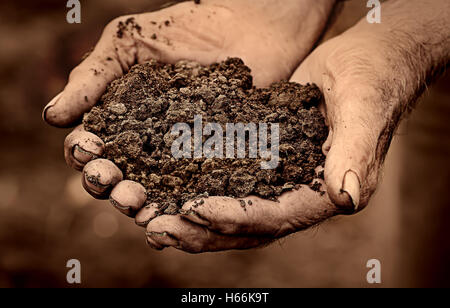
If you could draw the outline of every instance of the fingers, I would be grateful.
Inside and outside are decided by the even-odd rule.
[[[96,198],[105,199],[109,196],[110,201],[113,206],[125,215],[132,217],[141,209],[147,198],[145,188],[139,183],[127,180],[121,181],[122,177],[122,173],[112,162],[102,159],[96,159],[103,154],[104,148],[104,142],[97,136],[84,130],[83,126],[79,125],[75,130],[66,137],[64,145],[64,153],[67,164],[73,168],[80,171],[84,168],[82,180],[84,188],[92,195]],[[85,168],[85,164],[93,162]]]
[[[69,166],[79,171],[82,170],[86,163],[99,157],[103,154],[104,148],[104,142],[97,136],[91,133],[84,130],[82,125],[80,125],[66,137],[64,144],[64,154],[66,162]]]
[[[112,205],[121,212],[127,216],[134,217],[138,211],[142,208],[147,198],[146,191],[144,187],[139,183],[129,180],[125,180],[118,183],[113,189],[110,195],[109,199]]]
[[[186,203],[183,207],[182,217],[192,222],[224,234],[274,234],[281,228],[279,218],[284,215],[282,206],[278,203],[266,200],[255,198],[246,198],[238,200],[233,198],[225,197],[212,197],[203,199],[199,202],[193,201]]]
[[[112,205],[118,210],[127,216],[134,217],[144,204],[147,198],[146,191],[144,187],[139,183],[127,180],[123,180],[123,175],[119,168],[111,161],[104,159],[94,159],[86,164],[83,169],[82,183],[85,190],[97,199],[109,199]],[[76,155],[69,155],[69,161],[76,167],[83,166],[85,162],[80,162]],[[78,129],[73,132],[74,135],[87,133]],[[93,159],[89,154],[81,157],[87,159]],[[76,147],[68,147],[74,149],[74,151],[78,151]],[[147,214],[140,216],[144,218]],[[86,153],[83,150],[82,154]]]
[[[89,194],[90,193],[94,198],[101,199],[107,199],[111,192],[114,186],[119,183],[123,179],[123,175],[119,168],[112,162],[108,160],[104,159],[97,159],[91,161],[85,165],[83,169],[82,182],[83,186]],[[122,199],[118,200],[122,202]]]
[[[183,207],[182,215],[185,219],[214,231],[225,234],[249,234],[274,238],[307,228],[337,214],[338,210],[332,205],[326,194],[314,191],[306,186],[301,186],[300,189],[286,193],[279,198],[278,202],[271,201],[253,197],[244,198],[239,200],[225,197],[212,197],[196,201],[186,203]]]
[[[146,235],[147,241],[150,247],[160,250],[166,247],[173,247],[187,252],[194,253],[208,252],[235,249],[247,249],[257,247],[271,242],[274,238],[263,237],[241,236],[230,236],[216,233],[207,229],[205,226],[198,225],[186,220],[179,216],[169,215],[162,215],[150,221],[147,227]]]
[[[149,222],[153,219],[161,214],[159,210],[158,206],[156,203],[152,203],[147,205],[138,212],[135,217],[135,222],[138,226],[146,228]]]
[[[42,115],[44,120],[51,125],[59,127],[67,127],[72,125],[86,112],[96,103],[105,90],[107,85],[113,80],[121,76],[133,57],[133,51],[122,48],[116,51],[117,29],[118,21],[112,21],[105,29],[100,40],[90,55],[79,65],[73,69],[69,77],[69,81],[64,90],[60,93],[45,107]]]

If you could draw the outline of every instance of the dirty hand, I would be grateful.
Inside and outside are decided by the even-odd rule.
[[[240,57],[252,70],[255,86],[266,86],[283,78],[287,78],[309,52],[326,24],[328,16],[334,4],[334,0],[290,0],[286,1],[268,0],[263,1],[243,0],[232,0],[224,2],[217,0],[203,0],[199,6],[192,1],[183,3],[155,12],[118,18],[107,25],[100,40],[90,55],[71,72],[68,83],[63,92],[56,96],[44,109],[43,117],[49,124],[60,127],[72,126],[96,103],[110,82],[127,72],[132,65],[154,59],[167,63],[174,63],[180,60],[193,60],[205,65],[220,61],[233,56]],[[90,194],[97,198],[110,198],[115,206],[127,215],[133,216],[142,205],[145,199],[145,190],[140,184],[123,180],[123,174],[112,162],[97,158],[102,155],[104,144],[98,137],[85,131],[80,124],[65,140],[65,157],[68,164],[78,170],[83,170],[83,185]]]
[[[413,105],[432,77],[450,62],[450,3],[446,0],[433,1],[414,0],[387,2],[382,8],[383,15],[382,24],[368,24],[365,19],[343,34],[321,45],[306,59],[292,76],[292,81],[301,83],[314,82],[323,90],[325,99],[323,108],[330,131],[329,137],[322,148],[327,155],[325,167],[325,183],[321,188],[327,192],[323,196],[305,186],[296,191],[288,192],[281,196],[278,203],[251,197],[243,199],[253,201],[243,209],[239,201],[222,197],[209,197],[202,204],[190,202],[183,206],[183,215],[154,217],[154,209],[150,206],[141,210],[136,217],[138,223],[147,222],[147,240],[150,246],[159,249],[170,246],[192,253],[230,249],[243,249],[264,245],[278,238],[318,223],[334,215],[356,213],[366,206],[377,185],[382,165],[392,137],[401,118]]]

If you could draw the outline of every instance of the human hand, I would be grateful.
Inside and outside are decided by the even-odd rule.
[[[63,92],[56,96],[44,109],[43,117],[49,124],[60,127],[71,126],[96,103],[110,82],[127,72],[134,63],[141,63],[153,59],[168,63],[174,63],[180,60],[193,60],[205,65],[220,61],[232,56],[240,57],[252,70],[255,85],[263,86],[288,77],[310,50],[324,27],[334,2],[333,0],[302,0],[274,1],[230,0],[225,3],[217,0],[203,1],[201,5],[196,5],[192,2],[186,2],[152,13],[121,17],[113,21],[106,27],[100,40],[90,55],[71,72],[68,83]],[[145,190],[140,184],[123,180],[122,172],[111,162],[103,159],[96,159],[102,155],[104,144],[98,137],[83,130],[83,126],[78,126],[65,140],[65,159],[70,166],[78,170],[83,170],[83,185],[90,194],[97,198],[110,198],[115,207],[132,217],[145,201]]]
[[[325,191],[319,192],[314,191],[307,185],[301,185],[299,189],[284,194],[275,201],[266,200],[253,196],[237,200],[229,197],[210,197],[185,203],[179,215],[160,215],[156,204],[149,205],[141,209],[137,214],[135,219],[137,224],[146,228],[147,243],[151,247],[159,250],[169,246],[191,253],[196,253],[234,249],[247,249],[270,244],[275,240],[287,235],[312,226],[341,212],[329,199]],[[322,183],[322,189],[327,189],[322,180],[316,180]]]
[[[311,191],[306,185],[297,191],[287,192],[279,198],[279,203],[249,197],[253,204],[244,211],[237,200],[220,197],[206,198],[203,204],[189,203],[183,206],[183,214],[178,216],[160,216],[153,219],[153,211],[151,207],[143,209],[136,217],[139,224],[147,220],[147,239],[150,246],[159,249],[170,246],[193,253],[231,249],[246,249],[266,244],[278,238],[318,223],[334,215],[356,213],[365,207],[376,188],[385,156],[400,119],[412,106],[434,73],[448,63],[450,46],[448,24],[450,8],[448,2],[440,3],[448,9],[440,21],[435,11],[443,9],[433,2],[411,1],[402,6],[405,2],[397,1],[383,7],[383,25],[370,25],[364,20],[342,35],[331,40],[318,47],[301,65],[293,75],[291,80],[302,84],[313,82],[321,88],[325,97],[323,109],[330,131],[329,136],[322,149],[326,154],[324,195]],[[419,11],[424,24],[399,26],[398,20],[412,20]]]

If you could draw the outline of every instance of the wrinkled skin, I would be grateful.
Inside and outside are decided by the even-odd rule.
[[[244,211],[237,200],[224,197],[208,197],[202,205],[194,207],[191,201],[183,206],[182,214],[157,216],[157,207],[153,205],[141,208],[145,200],[145,191],[140,184],[123,180],[122,172],[110,162],[96,158],[103,153],[103,143],[99,138],[78,127],[65,140],[65,156],[68,164],[78,170],[83,170],[83,186],[96,198],[110,198],[113,205],[126,215],[135,217],[136,223],[146,228],[147,241],[151,247],[158,249],[171,246],[192,253],[233,249],[246,249],[267,244],[278,238],[314,225],[334,215],[355,213],[364,208],[376,187],[383,162],[393,134],[402,115],[416,99],[422,89],[421,76],[425,79],[434,66],[443,65],[437,60],[444,58],[448,61],[448,39],[444,43],[443,52],[427,59],[418,58],[414,67],[405,62],[405,55],[413,56],[411,37],[402,37],[391,31],[399,15],[409,19],[415,13],[414,8],[422,13],[421,18],[434,15],[432,2],[413,0],[405,10],[404,1],[393,1],[384,6],[384,24],[375,28],[363,20],[345,33],[321,45],[304,60],[321,31],[334,1],[304,1],[289,2],[289,5],[305,5],[303,18],[298,18],[299,10],[292,16],[287,12],[268,10],[279,13],[268,16],[254,3],[248,11],[249,1],[229,1],[226,7],[211,2],[197,7],[191,3],[184,3],[158,12],[134,16],[136,22],[142,26],[141,34],[128,32],[125,39],[116,39],[115,33],[119,19],[107,26],[99,43],[91,55],[72,72],[67,87],[43,110],[46,121],[55,126],[67,126],[73,123],[96,102],[105,89],[107,83],[124,73],[135,61],[142,62],[152,58],[172,63],[182,59],[194,60],[206,65],[231,56],[240,56],[251,69],[257,86],[264,86],[291,75],[291,80],[300,83],[314,82],[323,90],[325,99],[322,109],[330,129],[329,137],[322,148],[326,156],[324,189],[328,192],[322,196],[305,186],[296,191],[287,192],[276,202],[249,197],[253,204]],[[152,28],[150,21],[163,21],[172,16],[176,22],[160,30]],[[428,36],[425,41],[437,40],[432,52],[442,38]],[[443,22],[436,26],[445,33],[449,28]],[[93,75],[90,68],[103,69],[103,74]],[[149,38],[153,32],[157,34],[157,41]],[[158,40],[170,39],[170,46]],[[448,2],[439,0],[444,7],[449,8]],[[262,6],[271,4],[271,1],[262,1]],[[105,57],[111,57],[114,61],[105,61]],[[422,44],[419,35],[417,44]],[[424,31],[419,27],[415,32]]]

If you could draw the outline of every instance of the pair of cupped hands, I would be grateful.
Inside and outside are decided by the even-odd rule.
[[[381,166],[394,129],[389,108],[385,108],[382,91],[383,87],[377,80],[383,80],[388,64],[377,44],[377,30],[363,20],[343,34],[322,44],[310,53],[325,27],[334,4],[331,0],[273,1],[233,0],[226,1],[203,0],[200,5],[190,2],[185,2],[154,12],[117,18],[107,25],[98,43],[88,57],[72,71],[65,89],[44,108],[43,116],[46,122],[57,127],[67,127],[76,125],[84,113],[89,111],[104,92],[109,83],[127,72],[132,65],[154,59],[167,63],[174,63],[180,60],[193,60],[205,65],[224,60],[228,57],[240,57],[251,68],[255,86],[262,87],[286,78],[301,84],[314,83],[324,92],[324,101],[321,108],[329,128],[329,136],[323,147],[326,158],[322,188],[327,193],[322,195],[303,185],[299,189],[282,194],[277,203],[251,196],[245,199],[254,203],[243,212],[239,201],[228,197],[210,197],[194,207],[192,202],[185,203],[181,215],[158,215],[157,204],[145,205],[146,193],[143,185],[123,179],[123,174],[113,162],[101,158],[105,145],[100,138],[78,126],[67,137],[64,144],[65,159],[70,167],[82,171],[82,184],[89,193],[99,199],[110,199],[112,204],[123,213],[135,218],[137,224],[146,228],[147,243],[153,248],[160,249],[171,246],[192,253],[233,249],[245,249],[267,244],[279,238],[314,225],[332,216],[356,213],[365,207],[376,187]],[[124,30],[118,36],[119,23]]]

